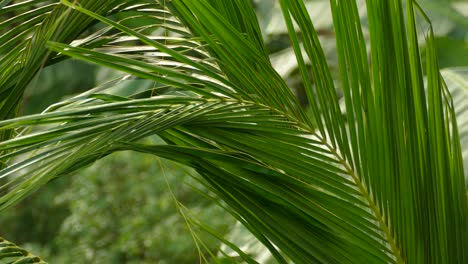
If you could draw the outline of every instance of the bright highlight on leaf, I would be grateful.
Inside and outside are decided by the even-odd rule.
[[[339,66],[339,80],[334,80],[316,31],[303,0],[283,0],[279,1],[304,86],[309,113],[304,109],[286,83],[271,65],[254,10],[248,0],[96,1],[62,1],[40,6],[11,20],[0,23],[0,58],[0,161],[0,210],[11,206],[51,180],[67,175],[117,151],[132,150],[175,161],[193,168],[201,175],[204,184],[228,205],[226,209],[267,248],[278,263],[468,263],[468,208],[456,107],[439,69],[432,27],[424,12],[415,0],[366,0],[371,47],[367,50],[356,1],[330,0]],[[70,57],[118,70],[136,78],[152,81],[154,86],[123,94],[99,87],[53,106],[41,114],[17,116],[25,87],[40,68]],[[126,19],[118,20],[118,13],[129,13],[152,22],[142,26],[130,25]],[[426,24],[424,64],[420,50],[417,25]],[[1,1],[2,9],[12,10],[45,1],[28,1],[15,5]],[[167,144],[151,145],[141,140],[156,134]],[[231,248],[246,262],[256,263],[235,244]]]

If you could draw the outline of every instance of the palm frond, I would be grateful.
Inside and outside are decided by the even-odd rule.
[[[19,263],[17,264],[26,263],[30,263],[43,264],[47,263],[40,258],[31,254],[31,253],[15,244],[4,239],[0,237],[0,260],[4,263],[4,261],[8,261],[8,263]]]
[[[14,118],[18,113],[22,97],[26,87],[41,68],[59,59],[46,48],[46,42],[51,40],[66,43],[70,43],[78,38],[82,33],[93,25],[94,21],[91,17],[68,8],[56,1],[30,0],[15,4],[7,5],[0,10],[0,15],[7,13],[20,13],[3,21],[0,25],[0,53],[2,57],[0,64],[0,110],[0,119]],[[79,1],[82,6],[101,14],[108,15],[115,13],[123,9],[128,5],[134,4],[140,1],[127,1],[126,5],[118,5],[113,1]],[[96,42],[102,44],[102,38],[99,42],[99,34],[94,34],[74,44],[89,45],[93,46]],[[2,131],[0,135],[1,140],[7,139],[12,135],[10,131]]]
[[[441,71],[442,76],[447,83],[450,93],[453,98],[453,103],[457,120],[461,146],[464,163],[465,175],[465,182],[468,187],[468,119],[468,73],[467,68],[454,68],[452,69],[445,69]]]
[[[7,182],[1,187],[0,210],[10,206],[50,180],[68,174],[116,151],[133,150],[166,158],[191,166],[199,172],[210,189],[227,203],[233,215],[251,231],[271,252],[278,262],[360,263],[364,260],[374,263],[465,263],[468,259],[468,208],[457,120],[450,94],[438,69],[431,23],[427,21],[425,85],[415,15],[427,18],[415,1],[367,1],[370,38],[370,59],[367,52],[356,2],[330,0],[332,10],[345,112],[340,109],[340,99],[317,34],[303,1],[297,0],[280,2],[312,113],[309,117],[284,81],[270,63],[250,1],[185,0],[161,1],[152,5],[141,0],[135,5],[113,5],[95,10],[95,5],[77,4],[63,0],[56,8],[89,21],[99,21],[105,24],[104,29],[81,40],[71,41],[83,28],[70,28],[68,38],[55,38],[55,27],[46,45],[57,55],[48,57],[44,41],[40,42],[42,53],[32,57],[52,60],[66,55],[111,68],[154,82],[156,86],[129,96],[98,88],[52,107],[44,113],[0,121],[0,131],[16,131],[18,136],[0,142],[0,159],[9,162],[0,175]],[[153,36],[146,26],[134,27],[127,25],[127,20],[108,16],[117,11],[130,12],[130,17],[152,16],[156,28],[164,29],[160,37]],[[157,133],[168,145],[145,145],[138,140]],[[25,76],[38,70],[37,64],[33,63]],[[306,57],[312,64],[311,73],[306,65]],[[296,34],[296,28],[301,29],[301,41]],[[13,56],[6,59],[12,63],[18,60]],[[159,88],[166,88],[165,92],[154,92]]]

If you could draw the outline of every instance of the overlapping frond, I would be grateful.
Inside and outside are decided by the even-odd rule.
[[[467,234],[466,224],[458,225],[467,221],[465,191],[462,185],[462,170],[455,115],[451,100],[439,73],[433,45],[433,32],[429,23],[427,33],[427,55],[428,95],[425,94],[415,21],[415,11],[426,17],[414,1],[407,1],[405,8],[400,1],[367,1],[371,42],[371,66],[368,59],[356,5],[351,1],[331,1],[343,91],[346,109],[346,123],[340,117],[335,92],[325,64],[312,65],[315,81],[315,90],[309,85],[308,98],[320,127],[322,125],[349,165],[350,171],[356,178],[356,184],[363,183],[362,194],[367,197],[371,210],[378,220],[397,262],[422,263],[447,263],[464,262],[466,258],[464,247]],[[323,56],[318,44],[318,39],[302,3],[283,1],[283,10],[287,11],[286,20],[292,33],[293,27],[290,15],[304,32],[310,32],[311,37],[303,41],[304,50],[311,61],[322,61]],[[292,39],[303,75],[304,83],[309,80],[297,39],[291,34]],[[405,9],[408,16],[408,24],[404,19]],[[319,109],[327,109],[324,115]]]
[[[46,46],[46,41],[54,41],[76,45],[96,47],[116,39],[102,37],[102,34],[109,30],[105,28],[96,32],[92,27],[95,23],[94,19],[82,13],[74,11],[59,3],[59,1],[31,0],[10,4],[2,2],[4,6],[0,9],[0,17],[2,21],[0,25],[0,54],[1,58],[0,65],[0,119],[13,118],[18,114],[24,90],[41,68],[64,58],[56,56]],[[141,10],[156,5],[136,0],[132,1],[118,2],[110,1],[80,1],[80,5],[99,14],[108,15],[119,13],[124,15],[131,9]],[[1,131],[0,140],[8,139],[11,135],[11,131]],[[83,37],[82,33],[87,34]]]

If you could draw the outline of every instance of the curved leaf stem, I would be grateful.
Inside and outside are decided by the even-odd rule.
[[[321,141],[335,156],[344,167],[347,172],[353,179],[360,192],[367,202],[378,223],[386,238],[387,242],[390,246],[394,256],[396,259],[396,263],[401,264],[406,264],[401,255],[401,251],[398,246],[395,239],[386,223],[385,223],[383,215],[381,213],[379,208],[374,201],[367,188],[362,182],[359,175],[355,172],[347,160],[342,157],[333,146],[330,145],[320,134],[314,133]]]
[[[306,132],[316,136],[320,140],[323,145],[327,147],[330,152],[335,156],[345,169],[348,174],[352,177],[361,194],[366,200],[381,229],[384,234],[386,240],[389,245],[397,264],[404,264],[406,263],[401,254],[401,250],[398,246],[396,241],[389,228],[385,222],[384,218],[379,208],[374,201],[368,190],[366,186],[362,183],[361,178],[355,171],[346,159],[340,154],[338,152],[335,147],[329,144],[323,136],[310,128],[309,126],[300,122],[296,119],[286,113],[269,106],[263,105],[266,107],[275,112],[280,113],[284,115],[291,120],[295,120],[302,129]]]

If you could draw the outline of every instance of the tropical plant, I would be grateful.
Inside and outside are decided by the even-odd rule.
[[[10,4],[10,0],[2,0],[0,13],[18,13],[1,23],[0,52],[0,133],[1,187],[0,210],[7,208],[53,179],[67,175],[117,151],[130,150],[154,155],[190,166],[201,175],[203,184],[226,203],[225,208],[267,247],[278,263],[314,263],[468,263],[468,207],[457,122],[451,96],[439,72],[431,24],[415,0],[367,1],[370,44],[369,59],[355,1],[331,1],[340,73],[340,91],[337,90],[314,27],[302,0],[279,0],[305,88],[308,110],[303,109],[287,85],[271,65],[254,12],[248,0],[96,1],[27,1]],[[121,77],[51,106],[40,114],[17,116],[25,88],[40,69],[65,59],[66,55],[126,73]],[[421,63],[416,17],[426,22],[423,32],[426,36],[425,65]],[[123,91],[115,86],[131,78],[151,80],[153,86],[127,86]],[[10,243],[1,243],[0,257],[19,258],[17,263],[42,260],[9,254]],[[248,263],[256,262],[238,247],[225,241]],[[167,144],[150,144],[141,140],[156,134]],[[305,57],[311,62],[310,68],[305,65]],[[32,6],[27,13],[19,11]],[[29,253],[15,247],[16,252]]]

